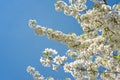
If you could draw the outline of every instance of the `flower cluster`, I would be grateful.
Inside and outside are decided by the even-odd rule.
[[[101,79],[106,80],[120,80],[120,4],[116,4],[112,6],[105,4],[107,2],[104,2],[100,0],[91,0],[94,2],[93,9],[89,9],[85,11],[87,7],[86,8],[85,2],[86,4],[86,0],[69,0],[70,5],[69,5],[65,2],[61,0],[58,0],[55,4],[55,10],[60,11],[64,10],[64,14],[71,16],[73,16],[78,22],[82,28],[84,32],[82,35],[78,36],[75,33],[65,34],[63,32],[40,26],[41,25],[36,25],[36,20],[30,20],[29,22],[29,26],[34,29],[36,34],[42,36],[46,36],[50,39],[55,40],[62,43],[68,45],[69,49],[66,53],[68,57],[73,60],[70,62],[66,62],[67,58],[66,56],[60,56],[57,51],[50,48],[46,48],[43,52],[44,57],[40,57],[40,61],[44,67],[49,67],[52,65],[53,70],[57,70],[59,67],[63,67],[65,72],[69,73],[77,80],[83,80],[85,79],[96,80],[99,75]],[[28,67],[27,71],[34,76],[35,72],[34,68]],[[68,78],[66,78],[66,80],[71,80]],[[103,70],[99,68],[104,68],[104,70]]]
[[[35,21],[36,22],[36,20],[31,20],[29,21],[29,25],[31,25],[30,27],[33,27],[35,29],[35,32],[37,35],[44,35],[47,36],[49,39],[55,40],[65,44],[69,46],[69,47],[75,48],[75,45],[80,45],[81,42],[79,41],[79,37],[78,36],[76,36],[76,34],[73,33],[70,33],[70,34],[65,34],[60,31],[57,31],[50,28],[46,28],[41,26],[42,26],[36,25]],[[34,23],[34,24],[33,24]],[[32,24],[32,25],[31,24]]]
[[[34,78],[34,80],[44,80],[44,77],[41,75],[40,74],[38,71],[35,71],[35,68],[30,66],[27,67],[27,72],[29,72]]]
[[[57,70],[59,66],[60,66],[68,59],[66,58],[68,57],[64,56],[57,55],[58,52],[57,51],[50,48],[46,48],[44,52],[43,50],[44,57],[42,57],[40,58],[40,62],[41,62],[43,66],[48,67],[52,66],[51,65],[52,63],[53,70]],[[49,54],[52,53],[54,54]]]
[[[55,5],[55,9],[58,11],[62,11],[64,8],[64,14],[69,15],[67,16],[72,16],[76,18],[78,17],[76,16],[80,15],[78,14],[87,8],[85,4],[86,2],[86,0],[69,0],[70,5],[67,5],[64,1],[58,0]]]
[[[39,71],[35,71],[35,68],[31,66],[28,66],[27,68],[27,72],[31,74],[33,76],[34,80],[54,80],[54,78],[53,77],[49,77],[45,79],[43,76],[43,75],[40,74]]]
[[[57,51],[50,48],[46,48],[43,52],[44,54],[48,53],[46,54],[50,54],[50,53],[54,55],[56,55],[58,52]]]

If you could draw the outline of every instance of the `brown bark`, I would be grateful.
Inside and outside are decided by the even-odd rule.
[[[103,0],[106,5],[107,5],[107,4],[106,0]]]

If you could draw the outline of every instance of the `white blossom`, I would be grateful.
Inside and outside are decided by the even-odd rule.
[[[54,71],[55,69],[55,72],[58,68],[58,66],[53,64],[52,65]]]
[[[47,48],[42,52],[45,53],[49,53],[50,55],[50,53],[54,55],[56,55],[58,52],[57,51],[52,49],[53,48]]]
[[[68,58],[64,56],[60,57],[59,55],[57,56],[53,59],[53,62],[59,65],[63,65],[61,64]]]
[[[48,67],[50,67],[50,59],[41,57],[40,59],[40,63],[41,62],[43,66]]]
[[[98,75],[100,75],[102,80],[120,80],[120,31],[120,4],[116,4],[112,6],[106,5],[106,3],[100,0],[91,0],[95,3],[92,9],[85,10],[87,9],[86,2],[86,0],[69,0],[70,5],[61,0],[57,0],[55,4],[55,9],[58,11],[63,11],[65,15],[72,16],[76,19],[81,26],[83,30],[83,34],[78,36],[74,33],[72,33],[64,34],[63,32],[49,28],[44,27],[39,25],[36,25],[36,20],[30,20],[29,22],[29,26],[34,29],[36,34],[41,36],[42,35],[46,36],[50,39],[55,40],[62,43],[67,45],[69,49],[66,53],[68,57],[64,56],[60,56],[57,51],[51,48],[46,48],[43,52],[44,57],[40,57],[40,61],[44,67],[49,67],[52,65],[53,70],[58,70],[59,67],[63,67],[64,71],[71,74],[76,80],[83,80],[86,78],[92,80],[97,80]],[[44,78],[37,70],[36,72],[34,67],[28,66],[27,71],[28,72],[33,76],[35,80],[44,80]],[[105,70],[101,71],[97,69],[101,67],[105,68]],[[69,56],[71,60],[72,58],[72,61],[68,62],[66,62],[68,58]],[[114,53],[115,49],[116,51],[117,49],[118,53],[116,56]],[[51,77],[46,80],[53,80],[55,79]],[[85,12],[83,11],[86,10]]]
[[[30,72],[28,73],[33,74],[35,72],[35,68],[30,66],[27,67],[27,72]]]
[[[33,76],[34,80],[44,80],[43,74],[42,76],[38,71],[35,71],[35,68],[31,66],[28,66],[27,68],[27,72],[28,72]]]

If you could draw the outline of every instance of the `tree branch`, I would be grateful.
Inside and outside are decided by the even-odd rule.
[[[103,0],[106,5],[107,5],[107,4],[106,0]]]

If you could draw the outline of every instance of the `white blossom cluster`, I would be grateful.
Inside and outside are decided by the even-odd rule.
[[[58,52],[57,51],[50,48],[46,48],[43,52],[45,54],[46,53],[50,54],[50,53],[54,55],[56,55]]]
[[[30,66],[27,67],[27,72],[29,72],[34,78],[34,80],[44,80],[44,77],[37,71],[35,71],[35,68]]]
[[[72,16],[76,18],[80,13],[81,12],[87,8],[85,4],[86,2],[86,0],[69,0],[70,5],[67,5],[64,1],[60,0],[58,0],[55,5],[55,9],[58,11],[62,11],[64,8],[64,14],[69,15],[67,16]]]
[[[43,52],[44,57],[40,57],[40,61],[44,67],[49,67],[52,65],[53,70],[57,70],[59,67],[63,67],[65,72],[69,73],[77,80],[82,80],[86,79],[91,80],[96,80],[99,75],[102,80],[120,80],[120,4],[116,4],[112,6],[107,5],[103,0],[91,0],[94,2],[93,9],[90,9],[86,10],[87,6],[86,5],[86,0],[69,0],[70,5],[69,5],[65,2],[61,0],[58,0],[55,4],[55,8],[58,12],[63,10],[65,15],[73,16],[78,22],[82,28],[84,32],[82,35],[78,36],[75,33],[65,34],[63,32],[40,26],[41,25],[36,25],[36,20],[30,20],[29,22],[29,26],[34,29],[37,35],[46,36],[50,39],[55,40],[62,43],[68,45],[69,49],[66,53],[68,57],[73,60],[70,62],[64,62],[68,59],[67,58],[66,56],[60,56],[57,51],[50,48],[46,48]],[[30,70],[26,70],[31,73],[34,77],[35,72],[33,68],[27,68]],[[98,69],[102,67],[104,70]],[[69,78],[65,80],[70,80]],[[85,10],[85,13],[81,13],[84,12]]]
[[[64,61],[68,58],[64,56],[60,57],[59,55],[57,56],[53,59],[53,62],[59,65],[62,65],[63,61]]]
[[[27,72],[31,74],[33,76],[34,80],[54,80],[54,78],[53,77],[49,77],[45,79],[43,76],[44,75],[42,75],[37,71],[36,71],[34,67],[30,66],[27,67]]]
[[[75,45],[80,45],[79,37],[75,36],[77,35],[73,33],[67,34],[65,34],[60,31],[56,31],[50,28],[46,28],[38,25],[37,26],[35,22],[37,21],[34,20],[30,20],[29,23],[30,27],[34,28],[35,29],[35,33],[38,35],[45,35],[50,39],[52,39],[60,42],[66,44],[70,47],[76,48],[75,47]],[[31,26],[31,24],[32,24],[32,25]]]
[[[66,56],[55,55],[58,53],[57,51],[50,48],[46,48],[45,51],[43,51],[44,57],[42,57],[40,58],[40,61],[44,67],[45,66],[45,67],[50,67],[52,63],[53,70],[57,70],[59,66],[61,66],[67,60],[67,57]],[[52,54],[50,54],[50,52],[54,53],[53,55]],[[56,54],[55,54],[56,53]],[[54,55],[54,56],[53,56]]]

